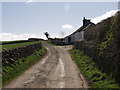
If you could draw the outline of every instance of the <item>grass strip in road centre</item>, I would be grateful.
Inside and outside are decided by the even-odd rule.
[[[2,85],[4,86],[10,83],[11,81],[19,76],[29,68],[36,63],[41,59],[44,57],[42,56],[45,56],[47,52],[46,48],[42,46],[42,48],[38,51],[37,51],[31,55],[25,58],[21,58],[21,59],[15,61],[15,63],[10,66],[8,66],[4,68],[2,68],[2,76],[3,74],[2,81]]]
[[[116,81],[112,79],[110,75],[109,76],[106,74],[102,72],[97,68],[95,64],[92,60],[91,58],[90,58],[81,51],[80,51],[76,49],[71,49],[73,50],[70,50],[71,55],[73,59],[74,61],[75,59],[75,61],[78,66],[78,69],[79,67],[81,73],[85,76],[89,83],[91,88],[119,88],[120,90],[120,86],[115,82]]]

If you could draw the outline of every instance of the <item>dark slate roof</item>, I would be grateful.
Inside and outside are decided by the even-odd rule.
[[[83,30],[85,28],[82,26],[76,30],[73,34],[74,34]]]
[[[76,31],[71,34],[65,37],[68,37],[74,34],[83,30],[85,31],[88,27],[95,25],[94,23],[90,22],[90,24],[86,26],[87,27],[82,26],[76,30]]]
[[[84,28],[81,30],[85,31],[87,28],[92,26],[96,24],[93,23],[91,23]]]

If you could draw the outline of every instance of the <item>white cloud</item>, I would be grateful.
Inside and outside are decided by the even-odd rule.
[[[0,33],[0,41],[7,41],[20,40],[27,40],[29,38],[43,38],[44,40],[45,36],[43,36],[45,35],[41,36],[34,34],[26,34],[28,33],[24,34],[20,34],[6,33]]]
[[[66,29],[69,30],[73,29],[73,25],[65,24],[66,25],[62,25],[62,29]]]
[[[65,11],[69,11],[70,9],[70,5],[69,4],[65,4],[64,7]]]
[[[101,21],[105,19],[114,15],[118,10],[112,10],[108,12],[107,12],[104,14],[93,19],[91,19],[92,22],[96,24]]]
[[[29,4],[35,1],[33,0],[27,0],[27,2],[25,3]]]
[[[58,32],[57,34],[53,33],[49,35],[51,36],[49,37],[54,38],[61,38],[61,37]]]

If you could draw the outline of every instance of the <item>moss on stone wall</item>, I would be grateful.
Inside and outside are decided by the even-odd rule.
[[[105,38],[101,44],[100,43],[99,53],[100,57],[102,55],[104,55],[104,50],[107,49],[108,46],[112,44],[114,39],[115,39],[113,36],[115,32],[115,29],[117,26],[116,27],[117,23],[117,17],[115,16],[113,16],[111,20],[111,25],[105,36]]]
[[[92,58],[98,67],[99,68],[104,72],[107,73],[107,74],[112,76],[112,78],[116,79],[117,82],[120,83],[120,76],[119,78],[120,72],[119,73],[120,69],[120,12],[117,12],[115,16],[112,16],[112,17],[105,20],[104,20],[98,24],[96,26],[85,32],[85,34],[87,37],[86,36],[85,41],[79,42],[77,42],[74,44],[76,48],[83,51]],[[101,37],[100,41],[98,41],[101,35],[104,37]],[[87,39],[90,38],[87,36],[90,36],[91,39]],[[106,23],[105,25],[102,23]]]

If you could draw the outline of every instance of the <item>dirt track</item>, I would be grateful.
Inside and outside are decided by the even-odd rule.
[[[72,47],[70,46],[54,46],[50,45],[45,42],[43,43],[47,50],[48,50],[48,54],[39,62],[33,66],[22,75],[5,87],[6,88],[88,88],[88,87],[85,80],[77,68],[77,67],[74,62],[71,58],[68,52],[68,50]]]

